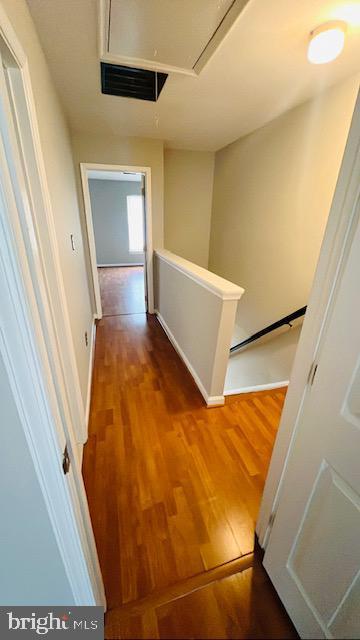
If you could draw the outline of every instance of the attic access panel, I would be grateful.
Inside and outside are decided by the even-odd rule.
[[[101,62],[101,88],[103,94],[146,100],[156,102],[162,90],[167,78],[167,74],[154,71],[129,67]]]
[[[249,0],[102,0],[102,11],[103,39],[100,56],[113,62],[169,71],[178,71],[188,73],[198,72],[197,67],[212,54],[246,4]]]

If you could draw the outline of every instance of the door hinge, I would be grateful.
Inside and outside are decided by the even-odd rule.
[[[272,511],[270,515],[264,536],[264,538],[263,542],[261,546],[265,549],[266,549],[271,531],[273,526],[276,514],[276,511]]]
[[[64,474],[65,475],[69,472],[70,466],[70,459],[67,446],[66,444],[63,454],[62,466]]]
[[[318,369],[318,364],[314,362],[313,362],[310,368],[308,376],[308,382],[309,386],[312,386],[314,382],[315,377]]]
[[[275,511],[271,513],[269,518],[268,527],[269,531],[270,531],[273,525],[275,518],[276,513]]]

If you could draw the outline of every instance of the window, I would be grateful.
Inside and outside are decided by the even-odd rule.
[[[134,253],[142,253],[144,250],[144,235],[143,212],[143,197],[139,195],[131,195],[127,197],[127,210],[128,226],[129,248],[129,252]]]

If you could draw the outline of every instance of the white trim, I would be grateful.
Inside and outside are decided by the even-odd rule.
[[[89,367],[87,388],[86,405],[86,414],[85,412],[86,420],[86,424],[88,429],[91,401],[91,394],[93,373],[95,356],[96,331],[96,319],[94,315],[93,317],[90,341],[90,350]]]
[[[134,173],[119,174],[118,172],[107,172],[105,175],[101,172],[94,170],[89,172],[88,177],[92,180],[102,180],[100,181],[108,180],[114,182],[120,181],[128,183],[129,182],[133,182],[137,183],[141,185],[142,179],[138,174]]]
[[[41,145],[35,103],[27,61],[13,29],[3,9],[0,4],[0,35],[11,52],[20,74],[22,89],[26,106],[26,113],[31,131],[31,137],[29,141],[24,140],[20,117],[16,109],[16,103],[14,99],[15,89],[13,78],[9,77],[10,90],[14,103],[14,118],[17,124],[27,190],[32,210],[39,212],[39,203],[46,221],[45,228],[48,234],[49,253],[52,257],[52,271],[56,284],[52,289],[52,299],[56,298],[55,304],[56,310],[50,302],[50,309],[53,317],[57,318],[56,326],[61,325],[61,334],[55,336],[58,345],[53,344],[53,348],[59,351],[63,370],[67,372],[64,377],[67,394],[69,398],[77,440],[85,443],[87,436],[85,425],[85,415],[74,347],[64,285],[62,274],[53,213]],[[29,174],[34,167],[29,168],[27,156],[24,149],[29,144],[34,157],[35,172],[39,183],[39,189],[35,189]],[[43,254],[39,246],[41,260],[44,265]],[[45,270],[43,266],[43,274],[48,272],[49,264]],[[33,200],[37,196],[38,200],[36,207]],[[35,216],[33,222],[36,230]]]
[[[273,389],[286,387],[290,384],[288,380],[286,381],[282,381],[271,383],[257,385],[230,390],[224,392],[224,396],[238,395],[248,393],[260,391],[271,390]]]
[[[119,267],[144,266],[144,262],[140,263],[119,263],[101,264],[97,264],[98,269],[99,268],[102,268]]]
[[[0,162],[0,192],[2,204],[0,231],[1,257],[0,266],[6,285],[7,305],[2,297],[1,312],[3,316],[1,347],[5,364],[35,469],[76,604],[98,604],[106,607],[104,590],[77,452],[73,428],[76,421],[71,412],[68,389],[78,383],[69,361],[68,380],[64,379],[64,365],[59,351],[61,346],[64,352],[72,344],[69,354],[70,359],[74,354],[71,335],[66,332],[66,317],[64,336],[56,336],[47,285],[32,207],[32,194],[28,194],[27,167],[23,169],[19,161],[7,95],[2,88],[0,101],[4,107],[1,111]],[[38,196],[42,198],[49,226],[49,246],[55,240],[50,199],[27,60],[10,22],[0,3],[0,28],[1,44],[5,43],[19,70],[26,102],[26,113],[31,129],[30,137],[34,148],[35,162],[40,186]],[[65,478],[61,466],[64,442],[68,443],[72,462],[69,474]],[[54,243],[53,255],[55,273],[58,280],[60,301],[63,293],[61,272],[58,268],[57,242]],[[80,422],[84,423],[85,413],[82,405]],[[63,311],[67,313],[66,304]]]
[[[161,72],[164,73],[179,73],[193,77],[197,77],[198,75],[194,69],[188,69],[158,62],[156,63],[150,60],[113,54],[113,55],[105,53],[101,55],[101,61],[111,64],[127,66]]]
[[[276,512],[282,484],[296,433],[308,385],[308,378],[311,367],[316,358],[336,287],[338,275],[347,241],[352,225],[360,190],[360,94],[358,96],[342,163],[339,174],[313,284],[293,367],[288,391],[266,481],[256,529],[260,545],[265,548],[268,540],[273,518]]]
[[[145,236],[146,248],[145,252],[146,276],[144,280],[147,291],[147,310],[150,314],[154,314],[153,273],[153,251],[152,228],[152,199],[151,168],[131,165],[113,165],[93,163],[80,163],[81,180],[83,190],[86,228],[88,239],[89,251],[96,311],[96,319],[102,319],[102,310],[99,281],[98,277],[95,241],[91,208],[91,204],[88,180],[88,172],[93,170],[115,172],[130,171],[143,174],[145,179]]]
[[[32,285],[32,272],[22,234],[18,212],[21,201],[18,193],[16,201],[10,186],[10,177],[7,170],[7,158],[1,145],[1,207],[0,244],[2,283],[2,310],[0,347],[21,422],[52,526],[76,604],[92,604],[105,602],[100,593],[92,590],[96,583],[92,583],[88,572],[92,570],[86,561],[86,550],[79,527],[83,529],[83,523],[74,517],[75,504],[70,496],[78,470],[76,454],[72,447],[72,471],[67,482],[61,470],[61,453],[66,437],[63,430],[63,420],[67,418],[65,405],[60,407],[54,381],[56,374],[52,369],[45,338],[41,330],[42,324],[39,314],[35,292]]]
[[[16,62],[20,68],[27,67],[27,59],[24,52],[11,23],[2,5],[0,3],[0,31],[1,37],[4,41],[7,47],[13,56]]]
[[[94,232],[91,209],[91,203],[87,172],[86,167],[80,164],[81,179],[84,202],[85,218],[87,236],[90,262],[92,275],[93,291],[95,302],[96,319],[102,319],[102,309],[100,289],[99,280],[97,270],[97,264],[95,240]]]
[[[227,37],[246,6],[250,0],[235,0],[214,32],[210,37],[193,68],[180,67],[178,66],[146,59],[109,53],[106,44],[108,31],[109,9],[109,0],[99,0],[98,11],[98,40],[99,56],[102,61],[112,64],[122,65],[134,67],[168,73],[178,73],[194,77],[197,77]]]
[[[244,293],[244,289],[225,279],[185,259],[180,257],[165,249],[157,249],[154,253],[162,260],[178,271],[184,274],[198,284],[223,300],[239,300]]]
[[[158,320],[166,334],[169,340],[186,366],[193,379],[205,401],[208,407],[224,405],[225,401],[224,396],[210,396],[206,390],[197,374],[189,361],[187,357],[179,345],[164,319],[160,313],[156,308],[155,313]]]
[[[220,396],[208,396],[207,401],[207,407],[212,408],[210,407],[214,407],[223,406],[225,403],[225,399],[224,395]]]
[[[106,17],[109,18],[109,4],[108,0],[99,0],[98,7],[98,44],[99,56],[101,60],[108,63],[128,66],[146,69],[168,73],[180,73],[195,77],[198,75],[195,70],[175,66],[140,58],[117,55],[110,54],[107,49],[106,42],[107,31],[108,27],[106,23]]]
[[[80,469],[82,469],[83,457],[84,444],[78,443],[77,446],[77,453],[79,464]]]
[[[229,38],[230,34],[246,9],[250,2],[250,0],[235,0],[224,17],[224,18],[210,39],[193,68],[194,71],[197,76],[200,74],[211,59],[218,50],[225,42]]]

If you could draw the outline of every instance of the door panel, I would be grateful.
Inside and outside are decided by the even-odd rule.
[[[331,619],[353,581],[360,566],[360,521],[359,498],[347,483],[343,481],[333,468],[323,461],[309,502],[288,561],[288,570],[309,603],[313,606],[324,622]],[[355,554],[352,563],[347,562],[349,549],[355,549]],[[329,583],[333,587],[328,591]]]
[[[339,609],[329,627],[330,632],[332,637],[337,638],[355,638],[359,637],[360,602],[360,577],[358,573],[355,579],[344,599],[344,602],[340,605]]]
[[[360,429],[360,359],[357,364],[356,368],[354,372],[353,379],[350,384],[349,388],[349,392],[346,399],[344,403],[343,412],[344,418],[351,422]]]
[[[360,297],[359,292],[360,250],[359,201],[358,200],[318,352],[316,375],[312,386],[308,386],[298,421],[297,430],[282,484],[277,511],[264,558],[264,564],[297,629],[302,637],[360,637],[359,583],[360,561],[360,376],[359,364],[360,346]]]

